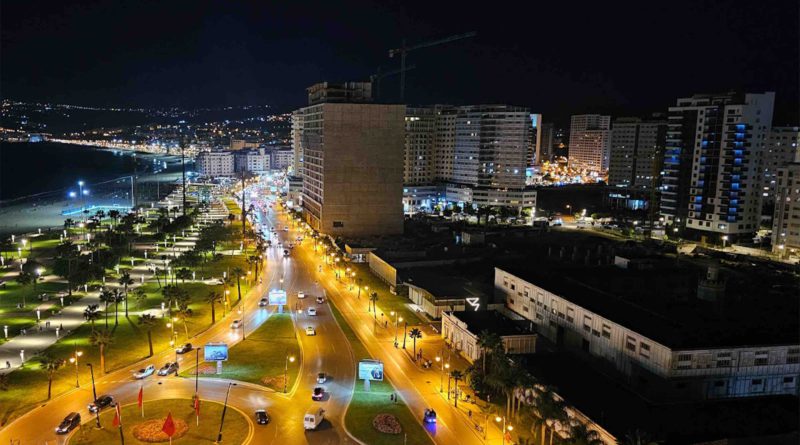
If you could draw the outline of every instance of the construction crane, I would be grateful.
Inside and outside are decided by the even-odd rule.
[[[370,80],[375,87],[375,100],[378,101],[380,97],[380,83],[383,78],[395,75],[401,73],[401,69],[397,69],[384,72],[382,72],[380,67],[378,67],[375,74],[370,76]],[[405,68],[404,72],[410,71],[416,68],[415,64]]]
[[[404,101],[405,84],[406,60],[407,53],[415,50],[429,47],[451,42],[476,36],[477,32],[469,32],[463,34],[455,35],[440,39],[421,43],[416,45],[406,46],[405,39],[404,39],[400,48],[393,49],[389,50],[389,57],[392,58],[396,55],[400,55],[400,102]]]

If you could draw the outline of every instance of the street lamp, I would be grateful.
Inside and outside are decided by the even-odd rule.
[[[236,383],[231,382],[228,386],[224,403],[223,410],[221,415],[221,419],[220,426],[216,443],[218,444],[222,442],[222,432],[224,420],[227,409],[227,403],[230,392],[232,386],[237,386]]]
[[[723,235],[722,237],[723,245],[723,251],[726,247],[726,242],[728,241],[728,237],[727,235]]]
[[[506,418],[505,416],[499,417],[501,416],[495,416],[495,421],[499,423],[502,422],[503,426],[502,431],[502,444],[504,445],[505,443],[505,439],[506,431],[510,431],[509,432],[513,430],[513,426],[511,425],[507,425]]]
[[[97,395],[95,382],[93,370],[93,365],[90,363],[85,364],[90,368],[90,372],[92,384],[93,399],[96,405],[97,401]],[[96,426],[97,428],[101,428],[101,426],[99,414],[100,410],[96,410]]]
[[[76,350],[72,357],[68,358],[70,363],[74,363],[75,367],[76,381],[76,387],[78,388],[80,387],[79,382],[79,358],[83,355],[82,351],[78,351]]]
[[[289,362],[295,363],[294,362],[296,357],[289,355],[287,352],[285,364],[284,381],[284,393],[288,392],[287,391],[288,381],[288,366]]]

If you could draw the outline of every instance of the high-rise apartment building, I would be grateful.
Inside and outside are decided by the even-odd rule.
[[[526,163],[527,167],[531,168],[535,165],[540,164],[539,160],[541,148],[542,128],[541,130],[542,120],[542,115],[533,113],[530,116],[531,131],[529,131],[529,137],[527,159]]]
[[[302,110],[295,110],[292,114],[291,139],[293,154],[292,175],[295,177],[302,177],[303,154],[302,144],[303,124],[303,115]]]
[[[667,224],[722,236],[733,236],[755,232],[760,223],[762,177],[759,167],[771,126],[774,100],[773,91],[760,94],[731,93],[718,95],[699,95],[678,99],[676,106],[669,108],[667,136],[662,181],[660,212]]]
[[[196,159],[196,167],[199,174],[203,176],[212,177],[224,177],[233,176],[235,171],[234,152],[226,151],[210,151],[200,153]]]
[[[540,126],[540,134],[541,132],[540,142],[538,146],[538,153],[536,159],[539,166],[545,162],[552,162],[554,157],[554,137],[555,129],[553,123],[542,123]]]
[[[569,167],[602,175],[607,172],[609,166],[610,134],[611,117],[594,114],[587,114],[583,115],[572,115],[569,139]]]
[[[789,255],[796,256],[800,248],[800,156],[795,161],[777,170],[776,175],[776,193],[772,232],[772,242],[773,252],[785,256]]]
[[[242,149],[234,152],[234,164],[236,172],[246,172],[259,173],[268,171],[271,165],[270,158],[270,154],[266,153],[264,147],[256,149]]]
[[[309,106],[297,111],[302,114],[301,142],[303,157],[302,173],[303,177],[302,205],[305,219],[315,229],[334,236],[358,236],[403,233],[402,197],[403,161],[405,134],[405,106],[367,103],[350,103],[349,100],[370,102],[369,83],[350,82],[345,84],[318,84],[309,88]]]
[[[614,120],[610,143],[609,185],[637,189],[649,189],[658,186],[654,183],[658,178],[662,163],[667,124],[665,120],[657,120],[643,121],[637,118],[619,118]]]
[[[778,169],[786,166],[800,156],[800,127],[794,126],[790,127],[774,127],[770,130],[762,160],[761,169],[763,175],[762,190],[762,198],[765,203],[774,203],[776,198],[777,173]]]

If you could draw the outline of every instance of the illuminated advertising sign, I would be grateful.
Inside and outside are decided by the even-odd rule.
[[[287,305],[287,294],[285,290],[274,289],[269,292],[268,296],[269,304],[272,305]]]
[[[224,361],[228,361],[228,345],[224,343],[209,343],[204,346],[204,361],[209,362]]]
[[[380,381],[384,381],[384,368],[383,363],[377,360],[366,360],[359,361],[358,367],[358,378],[362,380]]]

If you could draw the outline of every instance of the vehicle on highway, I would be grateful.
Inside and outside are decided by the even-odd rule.
[[[309,307],[307,310],[307,314],[310,316],[315,316],[317,315],[317,311],[316,308],[312,307]]]
[[[231,329],[237,329],[241,327],[242,321],[239,319],[235,319],[231,324]]]
[[[323,399],[325,394],[325,391],[323,387],[318,386],[313,389],[312,398],[312,400],[319,401]]]
[[[316,303],[319,304],[324,304],[324,300],[323,297],[320,296],[316,298]]]
[[[266,298],[261,298],[259,301],[258,306],[261,307],[266,307],[268,304],[268,299]]]
[[[425,409],[423,419],[424,423],[436,423],[437,421],[437,415],[434,409]]]
[[[102,395],[93,402],[88,405],[88,409],[90,413],[95,413],[108,407],[114,406],[114,397],[110,395]]]
[[[317,381],[319,384],[323,384],[326,382],[327,378],[326,372],[325,374],[324,372],[319,372],[317,377]]]
[[[289,226],[284,226],[284,227],[283,231],[288,232],[289,230]]]
[[[173,373],[177,374],[177,373],[179,366],[177,362],[168,362],[158,370],[158,375],[161,376],[166,376]]]
[[[191,343],[187,343],[183,345],[177,348],[176,348],[175,352],[178,354],[183,354],[189,352],[193,350],[193,346]]]
[[[75,412],[69,413],[55,429],[56,434],[67,434],[72,430],[80,425],[81,421],[81,417],[79,413]]]
[[[264,425],[268,424],[270,420],[270,418],[266,410],[264,409],[260,409],[255,411],[255,419],[257,424]]]
[[[309,336],[315,336],[316,334],[315,328],[310,326],[309,325],[306,329],[306,335]]]
[[[155,372],[155,366],[151,364],[144,368],[139,370],[133,373],[133,377],[136,379],[143,379],[151,375]]]
[[[283,257],[288,257],[289,255],[289,250],[284,249],[283,255],[285,256]]]
[[[300,299],[304,299],[305,297],[306,296],[304,291],[298,291],[297,294],[297,298]]]
[[[324,419],[324,415],[325,411],[321,406],[317,405],[312,405],[304,416],[304,429],[309,430],[313,430],[317,428]]]

